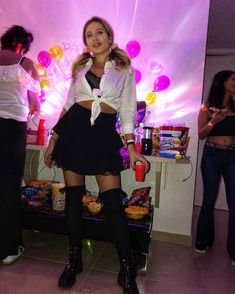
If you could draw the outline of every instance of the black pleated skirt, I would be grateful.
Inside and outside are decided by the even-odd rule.
[[[92,127],[90,124],[90,119],[91,111],[75,103],[53,128],[54,132],[58,134],[59,136],[52,154],[52,158],[56,163],[57,166],[65,170],[70,170],[78,174],[87,175],[95,175],[107,173],[118,174],[124,169],[123,161],[119,151],[123,146],[122,140],[116,130],[116,115],[114,114],[100,113]]]

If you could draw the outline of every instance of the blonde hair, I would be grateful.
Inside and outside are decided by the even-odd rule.
[[[112,48],[109,57],[110,60],[114,60],[115,62],[115,67],[117,70],[121,70],[126,69],[131,65],[131,61],[129,57],[125,51],[117,47],[116,48]],[[110,39],[110,49],[113,44],[114,40],[114,33],[112,28],[107,21],[97,16],[94,16],[86,22],[83,28],[83,41],[85,46],[87,45],[86,42],[86,38],[85,34],[86,32],[87,26],[93,22],[98,22],[103,26],[106,31],[108,36]],[[76,73],[88,62],[89,58],[93,58],[89,52],[83,52],[78,58],[74,64],[72,70],[72,75],[74,79],[76,77]]]

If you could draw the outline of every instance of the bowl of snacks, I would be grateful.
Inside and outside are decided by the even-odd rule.
[[[87,204],[87,208],[89,212],[93,215],[95,215],[99,213],[101,211],[102,207],[102,203],[97,201],[91,200],[93,201],[91,201]]]
[[[143,217],[149,213],[149,212],[148,208],[139,206],[134,206],[134,205],[132,206],[127,206],[129,207],[125,208],[125,212],[128,218],[135,220],[139,220],[143,218]]]
[[[83,194],[83,198],[82,201],[84,206],[87,206],[89,202],[90,202],[95,200],[95,198],[89,194],[85,194],[84,196]]]

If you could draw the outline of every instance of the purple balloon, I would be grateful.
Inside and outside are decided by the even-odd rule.
[[[41,65],[45,67],[48,67],[50,65],[52,57],[51,59],[51,57],[49,53],[50,52],[44,51],[40,51],[38,54],[38,60]]]
[[[135,58],[140,53],[141,47],[139,42],[135,40],[131,40],[133,41],[128,42],[126,46],[126,50],[128,54],[130,57],[131,58]]]
[[[140,82],[141,78],[141,72],[139,70],[135,69],[135,76],[136,84],[138,84]]]
[[[163,76],[160,76],[157,78],[156,79],[154,82],[154,90],[155,92],[159,91],[163,91],[164,90],[168,87],[169,87],[170,83],[170,79],[166,76],[162,75]]]

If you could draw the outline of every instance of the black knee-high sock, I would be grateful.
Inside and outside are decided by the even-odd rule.
[[[131,251],[130,240],[128,225],[126,216],[124,210],[121,195],[121,189],[112,189],[104,192],[100,194],[100,199],[104,205],[104,211],[107,218],[109,222],[111,233],[113,237],[118,253],[120,260],[127,257],[131,255]]]
[[[69,245],[72,247],[77,246],[81,246],[82,236],[82,217],[83,209],[82,196],[84,195],[85,191],[85,186],[72,186],[68,187],[68,186],[64,189],[66,190],[65,209],[65,218],[67,226],[68,233]]]

